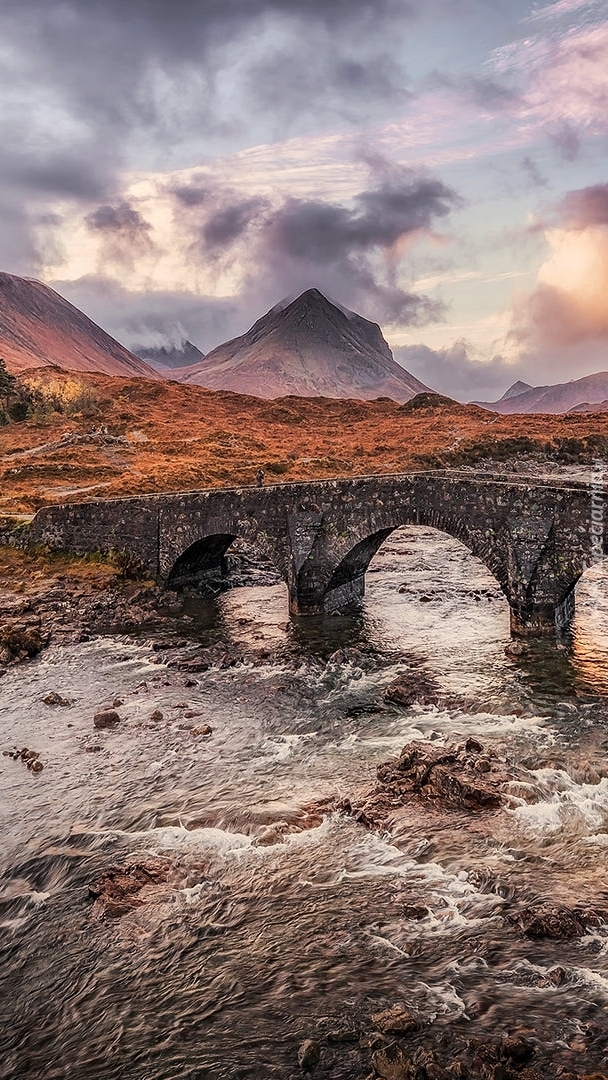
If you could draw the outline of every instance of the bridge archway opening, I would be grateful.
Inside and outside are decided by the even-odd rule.
[[[167,588],[179,591],[216,592],[245,585],[274,585],[283,581],[282,575],[270,558],[259,546],[232,533],[217,533],[199,539],[189,546],[177,559],[166,579]]]
[[[500,583],[485,562],[468,548],[465,543],[448,532],[434,526],[406,524],[377,532],[355,545],[334,571],[327,594],[327,611],[344,611],[350,599],[351,611],[358,604],[368,616],[384,618],[390,613],[391,619],[410,627],[414,634],[416,625],[429,626],[434,620],[455,627],[462,621],[475,633],[475,622],[491,635],[509,636],[509,605]]]

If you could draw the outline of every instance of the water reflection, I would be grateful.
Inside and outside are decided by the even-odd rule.
[[[575,685],[578,690],[608,696],[608,558],[586,570],[576,586],[576,606],[571,635],[571,661],[575,671]]]

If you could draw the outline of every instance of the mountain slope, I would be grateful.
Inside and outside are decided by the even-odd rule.
[[[73,371],[94,371],[109,375],[138,376],[158,379],[158,375],[147,363],[132,354],[85,315],[48,286],[41,282],[0,272],[0,355],[5,361],[9,372],[18,373],[31,368],[45,366],[56,366]]]
[[[604,402],[608,397],[608,372],[601,372],[565,383],[531,388],[510,397],[510,390],[497,402],[474,402],[484,408],[504,414],[525,413],[549,413],[562,414],[573,410],[584,402],[588,407],[587,411],[593,411],[592,404]]]
[[[184,382],[268,398],[290,395],[294,396],[371,399],[383,396],[402,402],[429,388],[396,363],[378,325],[333,304],[316,289],[309,289],[292,302],[281,302],[264,315],[243,335],[225,343],[212,351],[199,363],[173,373]]]

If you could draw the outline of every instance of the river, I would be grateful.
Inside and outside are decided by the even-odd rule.
[[[457,542],[431,529],[407,527],[392,534],[372,562],[361,616],[291,621],[282,584],[251,585],[192,603],[186,614],[141,628],[139,636],[101,635],[77,645],[50,647],[34,661],[11,668],[0,682],[0,749],[34,747],[45,767],[35,775],[19,760],[1,756],[0,934],[2,943],[0,1069],[3,1080],[233,1080],[301,1077],[297,1054],[304,1039],[316,1040],[322,1058],[312,1074],[346,1080],[370,1075],[373,1049],[381,1045],[371,1016],[404,1005],[422,1019],[411,1048],[432,1047],[445,1067],[456,1057],[468,1062],[469,1076],[510,1076],[499,1066],[470,1065],[473,1046],[525,1029],[534,1053],[528,1066],[547,1079],[565,1068],[580,1076],[608,1067],[608,926],[601,921],[575,940],[530,940],[506,918],[515,905],[541,898],[569,905],[608,903],[608,576],[600,567],[587,572],[578,587],[573,632],[558,643],[540,642],[519,656],[504,654],[510,640],[507,604],[490,573]],[[350,817],[331,811],[309,829],[303,808],[330,796],[346,797],[374,781],[376,766],[412,740],[457,741],[472,737],[526,770],[528,790],[515,787],[501,810],[489,817],[423,805],[396,834],[365,829]],[[119,918],[95,918],[88,885],[111,867],[152,856],[165,858],[171,873],[145,903]],[[402,708],[385,702],[383,691],[398,674],[422,670],[439,685],[440,704]],[[122,722],[108,731],[93,728],[93,713],[116,702]],[[203,650],[221,658],[206,671],[188,672],[178,665]],[[53,690],[71,704],[48,706],[41,700]]]

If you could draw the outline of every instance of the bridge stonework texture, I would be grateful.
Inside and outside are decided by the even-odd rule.
[[[584,483],[499,478],[445,471],[285,484],[147,496],[43,507],[30,526],[31,541],[55,549],[79,552],[122,550],[142,561],[150,575],[171,589],[194,585],[223,571],[226,553],[236,537],[246,540],[274,563],[288,585],[290,613],[302,615],[351,610],[363,596],[366,567],[384,539],[399,525],[418,524],[435,527],[458,539],[491,570],[510,604],[512,629],[515,634],[535,634],[568,623],[574,608],[574,587],[582,572],[598,553],[597,537],[593,542],[591,491]],[[602,522],[601,552],[606,552],[605,526]]]

